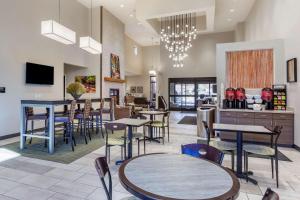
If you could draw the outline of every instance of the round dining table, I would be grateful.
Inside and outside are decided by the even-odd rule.
[[[222,200],[235,199],[239,196],[240,185],[239,181],[231,171],[221,166],[210,161],[181,154],[150,154],[132,158],[125,162],[120,166],[119,173],[119,178],[121,183],[126,190],[135,196],[141,199],[154,200],[182,200],[186,199],[193,200]]]

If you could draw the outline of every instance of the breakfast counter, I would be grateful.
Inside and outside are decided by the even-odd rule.
[[[272,130],[276,126],[283,126],[282,132],[279,138],[278,143],[283,146],[294,146],[294,110],[291,108],[289,108],[285,111],[275,110],[266,110],[258,111],[260,110],[238,109],[224,109],[218,108],[219,121],[220,123],[229,124],[252,125],[257,125],[264,126],[267,128]],[[245,134],[244,140],[249,142],[260,143],[270,143],[270,136],[266,135],[249,134]],[[220,132],[220,138],[223,140],[235,140],[234,135],[223,131],[224,132]]]

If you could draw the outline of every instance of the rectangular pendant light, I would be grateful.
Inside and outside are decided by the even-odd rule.
[[[41,24],[41,34],[47,37],[62,43],[68,45],[77,43],[76,42],[76,33],[73,31],[62,25],[58,23],[53,20],[49,20],[45,21],[42,21]]]
[[[101,54],[102,52],[102,45],[97,41],[92,38],[87,36],[88,37],[80,37],[80,48],[81,48],[88,52],[92,54]]]

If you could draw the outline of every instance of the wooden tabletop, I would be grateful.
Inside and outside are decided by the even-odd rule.
[[[124,118],[117,120],[113,121],[113,123],[120,123],[125,124],[129,126],[134,126],[139,127],[148,123],[152,121],[148,120],[136,119],[128,118]]]
[[[260,133],[271,134],[272,132],[268,129],[263,126],[249,125],[240,125],[228,124],[224,124],[214,123],[213,125],[213,129],[217,131],[225,131],[234,132],[251,133]]]
[[[65,99],[67,100],[21,100],[21,104],[32,104],[39,105],[43,104],[44,106],[44,104],[51,105],[66,105],[71,103],[73,101],[71,100]],[[101,102],[101,99],[99,98],[95,98],[90,100],[92,101],[90,102]],[[76,103],[85,103],[85,99],[78,99],[80,100],[76,100]]]
[[[154,111],[148,110],[150,111],[139,111],[140,114],[149,115],[159,115],[166,114],[166,112],[164,111],[158,111],[152,110]]]
[[[206,160],[185,155],[169,154],[151,154],[133,158],[123,163],[119,170],[119,177],[121,182],[125,189],[126,189],[134,195],[142,199],[165,199],[169,200],[190,199],[200,200],[208,199],[212,200],[231,199],[236,199],[238,196],[240,185],[238,180],[232,172],[218,165]]]

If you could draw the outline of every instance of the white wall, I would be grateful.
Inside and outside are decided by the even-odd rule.
[[[5,86],[7,91],[5,94],[0,94],[0,136],[9,134],[19,132],[19,121],[20,99],[61,99],[63,96],[63,78],[64,62],[84,66],[91,62],[88,55],[76,45],[67,46],[45,37],[40,34],[41,30],[41,20],[54,19],[58,21],[58,5],[57,1],[49,0],[28,0],[24,1],[16,0],[10,0],[8,1],[1,1],[0,14],[0,27],[2,27],[0,33],[0,86]],[[88,9],[76,1],[72,0],[62,0],[61,23],[73,30],[77,33],[77,37],[88,34]],[[25,62],[31,62],[54,66],[55,68],[55,84],[51,86],[25,85]]]
[[[109,12],[104,8],[103,17],[103,70],[102,68],[103,77],[111,77],[110,60],[110,54],[112,53],[119,56],[120,60],[120,67],[121,79],[125,79],[125,36],[124,31],[125,33],[125,27],[123,23]],[[103,97],[109,97],[109,88],[120,89],[120,100],[122,103],[124,98],[125,92],[125,84],[114,83],[108,82],[103,82],[102,88],[103,92]]]
[[[285,60],[295,57],[300,58],[300,14],[299,10],[300,6],[300,1],[296,0],[258,0],[255,4],[245,23],[245,38],[247,41],[275,39],[280,38],[284,39]],[[296,122],[300,119],[300,104],[297,102],[300,97],[300,82],[288,84],[288,106],[295,108],[295,144],[300,147],[300,124]],[[300,70],[298,70],[298,77],[300,77]],[[285,64],[281,67],[286,68]],[[286,74],[283,75],[286,77]]]
[[[143,50],[142,46],[129,37],[125,35],[125,59],[126,57],[125,64],[125,72],[126,76],[129,75],[141,75],[143,71]],[[135,55],[134,50],[134,48],[137,48],[137,55]]]
[[[51,19],[58,21],[58,2],[51,0],[29,0],[23,1],[17,0],[1,1],[0,14],[0,27],[2,27],[0,33],[0,87],[6,87],[6,93],[0,95],[0,136],[6,135],[19,132],[19,123],[20,99],[35,99],[50,100],[63,98],[63,85],[64,63],[86,67],[84,69],[68,71],[69,77],[68,82],[72,82],[75,75],[96,75],[96,94],[86,94],[82,97],[93,98],[100,98],[100,89],[101,85],[100,72],[100,55],[92,55],[79,48],[79,36],[90,36],[90,13],[89,9],[78,2],[73,0],[67,0],[61,1],[61,23],[76,32],[77,36],[77,43],[74,45],[67,46],[50,39],[41,35],[41,21]],[[110,53],[114,53],[120,56],[121,66],[121,75],[124,79],[125,67],[124,44],[124,25],[116,18],[104,9],[103,52],[103,76],[110,76]],[[55,70],[54,75],[55,78],[53,86],[30,85],[25,84],[25,62],[31,62],[53,66]],[[100,7],[93,9],[93,38],[100,41]],[[103,83],[103,97],[108,97],[109,88],[120,88],[121,98],[125,94],[125,84],[121,84]]]
[[[142,55],[142,63],[141,74],[139,75],[131,76],[127,76],[126,79],[126,90],[129,90],[131,86],[143,86],[143,96],[149,99],[150,97],[150,81],[149,70],[155,70],[160,73],[161,69],[160,58],[160,46],[156,45],[157,46],[151,46],[143,47],[142,50],[143,54]],[[160,77],[158,73],[158,78]],[[160,79],[157,80],[160,81]]]

